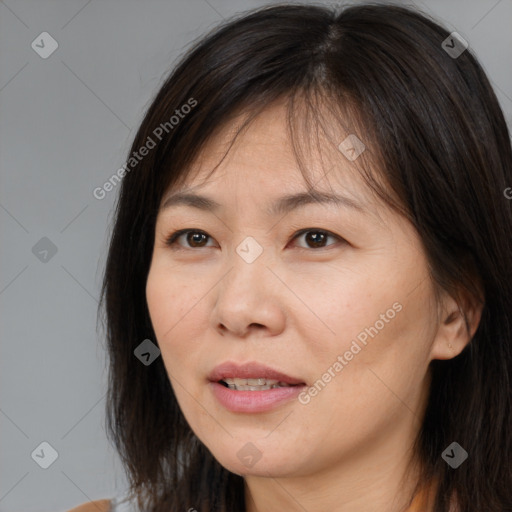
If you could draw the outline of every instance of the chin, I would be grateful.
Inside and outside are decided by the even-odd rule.
[[[276,450],[270,447],[261,449],[261,444],[253,443],[249,441],[241,443],[240,441],[231,443],[225,447],[219,447],[215,450],[210,449],[210,451],[217,461],[225,468],[231,472],[241,476],[282,477],[289,476],[299,471],[300,461],[292,461],[283,454],[276,453]],[[292,450],[296,456],[297,450]]]

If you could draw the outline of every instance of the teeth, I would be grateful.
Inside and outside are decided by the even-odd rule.
[[[259,391],[282,387],[289,387],[290,385],[286,383],[271,379],[259,378],[250,379],[230,378],[226,378],[222,380],[227,384],[229,388],[234,390],[249,391]]]
[[[234,384],[238,386],[261,386],[277,384],[280,381],[269,379],[261,378],[253,379],[231,378],[222,379],[228,384]]]
[[[265,381],[267,380],[262,378],[258,378],[256,379],[247,379],[247,385],[252,386],[263,386],[273,381]]]
[[[279,387],[277,384],[273,386],[268,385],[262,386],[246,386],[242,385],[238,386],[235,384],[229,384],[228,386],[230,389],[244,391],[257,391],[268,390],[272,388],[276,388]]]

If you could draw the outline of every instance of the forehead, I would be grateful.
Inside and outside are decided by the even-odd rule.
[[[163,198],[162,204],[170,194],[188,190],[216,191],[240,189],[246,186],[257,187],[261,193],[277,197],[281,191],[297,192],[309,190],[302,172],[306,174],[314,189],[328,193],[342,193],[347,196],[371,199],[368,187],[363,183],[358,166],[347,159],[337,147],[336,140],[345,137],[344,133],[323,134],[311,125],[307,127],[300,124],[290,133],[285,102],[281,100],[268,106],[243,126],[249,115],[245,111],[216,129],[181,178]]]

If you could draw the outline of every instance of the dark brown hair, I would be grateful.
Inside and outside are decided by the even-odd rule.
[[[131,155],[151,140],[155,145],[122,179],[103,283],[100,307],[104,306],[109,367],[109,384],[106,407],[107,433],[119,453],[140,508],[149,512],[170,512],[188,510],[238,512],[245,510],[243,478],[224,469],[191,431],[176,401],[161,357],[146,367],[134,355],[134,350],[145,338],[157,343],[148,312],[145,290],[152,255],[156,219],[163,194],[186,178],[192,161],[220,127],[244,112],[248,122],[276,99],[287,99],[292,142],[298,119],[304,135],[329,125],[339,131],[338,145],[349,132],[357,135],[368,148],[357,161],[362,175],[380,197],[411,221],[422,240],[433,283],[456,298],[464,312],[464,296],[485,303],[478,329],[465,349],[454,359],[432,361],[430,368],[432,378],[428,404],[414,449],[423,464],[420,485],[438,478],[435,512],[449,512],[449,497],[456,494],[460,512],[500,512],[512,509],[512,325],[512,210],[503,192],[512,182],[512,152],[507,125],[489,80],[469,48],[455,58],[441,45],[451,32],[424,14],[396,5],[368,4],[343,7],[280,4],[261,8],[231,19],[195,43],[169,75],[150,106],[133,141]],[[470,454],[457,470],[447,465],[440,455],[455,440]],[[169,121],[179,108],[179,122]],[[296,154],[302,152],[303,144],[295,145]]]

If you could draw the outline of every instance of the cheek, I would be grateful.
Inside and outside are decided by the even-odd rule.
[[[387,293],[383,293],[367,303],[367,308],[354,311],[344,317],[348,329],[338,344],[335,357],[331,357],[331,366],[336,360],[336,356],[341,354],[343,367],[325,395],[325,403],[336,399],[344,404],[345,413],[352,418],[366,419],[371,424],[373,418],[379,417],[385,422],[389,415],[399,414],[404,403],[414,410],[419,399],[429,363],[428,352],[433,336],[432,321],[428,306],[429,297],[428,290],[418,289],[410,295],[405,289],[389,289]]]
[[[324,352],[330,353],[348,350],[352,340],[359,336],[362,341],[370,336],[364,331],[378,322],[382,330],[386,330],[389,324],[381,325],[380,315],[389,310],[388,315],[389,319],[397,314],[393,308],[393,304],[401,294],[396,284],[392,287],[379,283],[379,275],[375,273],[363,272],[351,272],[345,271],[333,272],[331,268],[325,270],[330,270],[330,274],[326,274],[325,279],[320,279],[296,280],[293,288],[299,298],[303,298],[307,308],[302,304],[297,304],[296,318],[301,318],[300,326],[317,331],[319,335],[313,338],[305,333],[305,338],[312,341],[317,354]]]
[[[158,259],[152,264],[147,280],[146,289],[146,297],[151,318],[154,323],[155,330],[161,330],[163,326],[168,330],[181,319],[186,320],[187,315],[190,313],[194,306],[204,294],[201,281],[185,275],[187,271],[181,271],[168,267],[165,262]]]
[[[172,272],[166,267],[162,269],[154,264],[149,273],[146,286],[146,298],[152,324],[161,352],[161,356],[172,387],[181,409],[190,425],[197,425],[203,412],[201,408],[197,408],[197,403],[190,395],[196,395],[198,382],[196,377],[189,369],[199,367],[204,354],[196,340],[200,340],[200,332],[204,332],[205,324],[198,318],[205,313],[200,310],[204,307],[202,299],[207,291],[201,289],[201,282],[192,282],[190,278],[182,277],[176,271]]]
[[[309,304],[321,321],[312,322],[310,331],[317,330],[319,335],[315,337],[308,335],[306,323],[298,324],[304,326],[303,337],[310,340],[306,348],[307,358],[312,364],[308,373],[315,381],[332,368],[341,355],[343,359],[343,370],[334,371],[336,375],[344,374],[344,378],[334,379],[339,383],[329,387],[335,388],[342,383],[353,391],[366,389],[366,380],[376,381],[369,368],[382,371],[390,383],[407,383],[411,381],[413,372],[420,370],[428,363],[428,351],[432,339],[434,322],[431,290],[429,281],[415,271],[408,271],[403,267],[399,269],[395,266],[388,268],[375,268],[373,272],[367,271],[333,274],[333,278],[322,287],[312,286],[306,296]],[[300,293],[306,294],[307,289],[303,286]]]
[[[204,281],[196,280],[180,276],[178,272],[159,268],[158,265],[153,265],[149,273],[146,286],[146,298],[153,328],[165,360],[166,352],[172,351],[174,356],[186,355],[194,344],[190,342],[198,336],[199,331],[204,328],[203,317],[199,313],[204,306],[202,299],[207,291]]]

